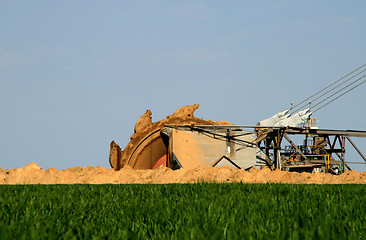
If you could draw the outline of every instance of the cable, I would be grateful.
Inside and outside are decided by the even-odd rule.
[[[338,82],[352,74],[365,66],[366,66],[366,64],[363,64],[363,65],[354,70],[341,78],[329,85],[312,95],[299,103],[292,107],[293,108],[294,108],[305,102],[315,96],[322,92],[328,88],[332,86]],[[300,108],[301,109],[303,106]]]
[[[358,70],[364,67],[365,65],[366,67],[366,64],[363,65],[346,75],[339,79],[333,83],[324,88],[311,96],[299,103],[292,107],[296,107],[301,104],[313,97],[315,96],[329,87],[333,85],[338,82],[347,77]]]
[[[340,95],[336,97],[330,101],[324,104],[318,108],[313,111],[312,113],[314,113],[324,107],[337,99],[341,97],[352,90],[364,83],[366,82],[366,80],[363,81],[357,85],[348,90]],[[357,81],[365,77],[366,75],[363,76],[357,80]],[[317,104],[318,106],[321,102]],[[337,94],[339,92],[338,90]],[[323,99],[322,103],[324,101]]]
[[[352,85],[360,80],[364,77],[366,76],[365,74],[364,76],[363,76],[349,84],[336,92],[329,96],[313,106],[313,108],[317,106],[328,99],[334,96],[345,89]]]
[[[332,91],[349,81],[363,72],[366,71],[366,68],[364,69],[358,73],[349,78],[336,86],[319,96],[311,101],[312,103],[319,99],[327,94]],[[295,112],[296,112],[300,110],[306,106],[306,104],[292,111]],[[336,82],[335,82],[327,87],[327,88],[330,87],[330,86],[335,84]],[[351,84],[351,85],[359,80],[359,79],[357,80]],[[313,107],[316,106],[315,104]],[[339,81],[338,79],[337,83]],[[328,96],[327,100],[329,98]]]

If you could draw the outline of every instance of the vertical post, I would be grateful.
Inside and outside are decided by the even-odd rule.
[[[276,132],[274,132],[274,136],[273,134],[271,141],[272,141],[272,150],[273,156],[271,157],[273,157],[272,161],[273,159],[273,164],[274,168],[272,168],[272,170],[277,169],[278,165],[277,164],[277,158],[276,143],[275,144],[276,140]]]
[[[275,165],[275,169],[279,168],[278,167],[278,155],[277,150],[275,144],[275,142],[273,144],[273,161]],[[273,140],[275,141],[275,139]]]
[[[290,117],[292,115],[293,103],[291,101],[290,106],[291,104],[290,111]]]
[[[276,147],[277,143],[276,145],[277,134],[278,130],[276,130],[272,133],[274,133],[272,139],[273,143],[272,143],[273,159],[274,165],[276,170],[278,167],[278,156]]]
[[[342,136],[341,144],[342,154],[342,170],[344,174],[345,171],[345,138],[346,137]]]
[[[268,135],[264,141],[265,147],[265,153],[268,158],[269,160],[270,158],[271,163],[270,163],[272,166],[273,161],[271,161],[269,153],[269,149],[270,141],[268,138]]]
[[[282,170],[281,167],[282,169],[281,162],[280,150],[281,136],[281,132],[279,129],[277,132],[276,139],[276,143],[277,159],[277,168],[281,170]]]
[[[274,131],[273,142],[273,160],[275,164],[275,168],[281,170],[281,165],[280,148],[281,137],[280,134],[280,130],[276,130]]]
[[[277,168],[281,170],[282,170],[281,161],[280,150],[281,149],[277,148],[277,155],[276,153],[277,157]]]

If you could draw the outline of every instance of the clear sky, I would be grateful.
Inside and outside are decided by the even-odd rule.
[[[153,113],[153,122],[161,119],[183,105],[199,103],[200,107],[194,115],[207,120],[224,120],[241,125],[251,125],[289,107],[291,102],[298,102],[366,62],[366,1],[210,1],[45,1],[0,0],[0,168],[19,168],[31,162],[36,162],[44,169],[52,167],[62,169],[78,166],[99,166],[108,167],[109,141],[114,140],[123,148],[127,145],[137,119],[149,108]],[[321,128],[366,130],[365,94],[366,88],[365,84],[320,111],[314,116],[319,118]],[[346,156],[353,161],[362,161],[348,144]],[[355,143],[366,155],[366,139],[354,138]]]

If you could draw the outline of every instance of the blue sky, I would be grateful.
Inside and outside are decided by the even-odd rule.
[[[290,102],[298,102],[366,62],[365,1],[143,1],[26,1],[0,0],[0,147],[0,167],[7,169],[21,167],[31,162],[36,162],[45,169],[52,167],[62,169],[77,166],[108,166],[109,141],[114,140],[123,148],[128,142],[136,121],[148,108],[153,112],[153,122],[164,118],[180,106],[199,103],[200,107],[194,114],[198,117],[217,121],[223,120],[242,125],[252,125],[290,106]],[[314,117],[320,118],[320,128],[351,129],[366,130],[365,84],[318,112]],[[348,145],[346,156],[354,161],[361,161]],[[366,153],[366,139],[355,139],[355,143]]]

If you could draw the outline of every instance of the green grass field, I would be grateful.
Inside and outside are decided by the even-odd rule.
[[[237,183],[227,184],[200,183],[194,184],[147,185],[52,185],[0,186],[0,239],[176,239],[366,239],[366,191],[364,185],[293,185],[271,184],[241,184]]]

